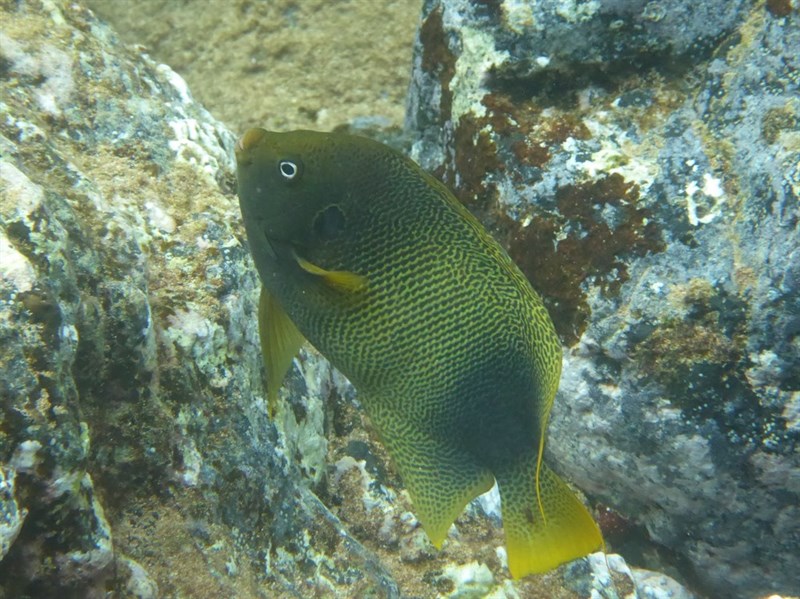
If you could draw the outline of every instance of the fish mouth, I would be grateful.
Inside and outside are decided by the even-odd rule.
[[[294,244],[287,239],[284,239],[278,236],[269,235],[266,231],[263,233],[264,238],[267,243],[267,247],[273,258],[292,261],[295,251]]]
[[[277,254],[275,246],[273,245],[273,241],[266,235],[264,235],[264,239],[266,242],[265,248],[269,256],[273,260],[277,258]]]
[[[260,240],[266,242],[263,246],[271,259],[294,261],[294,256],[297,248],[297,244],[279,234],[275,234],[267,224],[270,219],[253,217],[252,221],[256,226],[254,232]]]

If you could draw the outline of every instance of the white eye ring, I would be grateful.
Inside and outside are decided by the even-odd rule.
[[[288,181],[293,180],[298,174],[299,170],[297,164],[291,161],[287,160],[282,160],[279,164],[279,171],[282,176]]]

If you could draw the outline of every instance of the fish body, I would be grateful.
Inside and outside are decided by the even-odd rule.
[[[236,145],[240,204],[251,251],[263,285],[259,314],[270,407],[274,410],[278,390],[294,356],[305,338],[351,380],[366,411],[407,487],[417,516],[433,544],[440,548],[451,525],[469,501],[499,483],[510,572],[516,577],[541,572],[600,548],[603,540],[593,519],[565,483],[542,462],[546,425],[560,378],[561,348],[551,320],[538,294],[504,251],[448,189],[405,156],[380,143],[356,136],[300,131],[278,134],[251,128]]]

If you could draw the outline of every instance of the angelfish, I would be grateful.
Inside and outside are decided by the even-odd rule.
[[[442,183],[397,151],[369,139],[344,134],[303,131],[276,133],[250,128],[236,146],[238,193],[248,241],[262,284],[259,311],[259,327],[266,372],[269,409],[274,413],[280,386],[294,356],[306,339],[350,380],[410,494],[414,511],[432,543],[440,549],[451,526],[468,502],[498,483],[509,568],[514,578],[545,571],[603,547],[602,535],[590,514],[565,483],[542,460],[547,422],[561,375],[561,345],[543,301],[502,248]]]

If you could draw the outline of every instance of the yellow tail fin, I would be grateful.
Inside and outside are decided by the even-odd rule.
[[[538,466],[534,458],[530,463],[521,463],[505,472],[496,473],[501,495],[502,509],[509,569],[514,578],[520,578],[532,573],[543,573],[563,563],[582,557],[603,547],[603,540],[599,528],[587,510],[563,480],[543,463]]]

